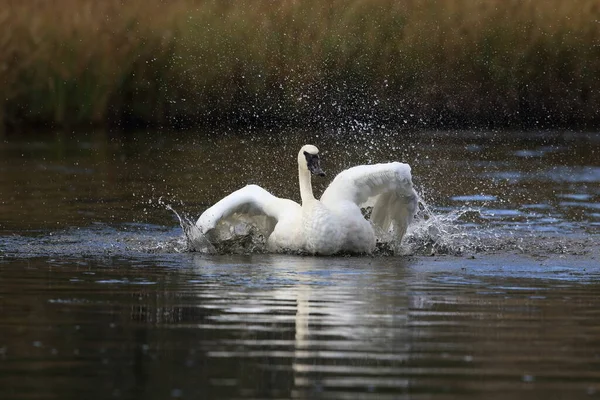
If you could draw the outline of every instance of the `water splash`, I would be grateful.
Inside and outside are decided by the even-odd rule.
[[[469,207],[462,207],[444,214],[434,212],[423,198],[419,196],[419,210],[413,223],[409,227],[402,244],[401,243],[399,254],[408,255],[431,255],[440,254],[461,255],[468,252],[478,252],[486,250],[482,238],[462,224],[461,220],[480,215],[480,209]]]
[[[63,230],[22,235],[4,236],[0,242],[0,264],[4,259],[18,257],[48,257],[58,260],[84,256],[97,258],[103,262],[112,262],[113,257],[143,259],[147,256],[152,260],[160,259],[166,262],[180,262],[168,257],[173,254],[196,252],[226,254],[266,253],[266,234],[248,221],[226,221],[218,226],[214,236],[206,237],[196,227],[192,220],[163,202],[161,207],[170,211],[176,216],[183,231],[173,226],[167,226],[132,223],[113,226],[100,223],[87,227],[73,227]],[[389,234],[381,234],[374,256],[381,257],[393,255],[425,256],[446,254],[456,256],[472,255],[483,252],[487,255],[525,255],[541,260],[571,256],[584,257],[587,263],[596,264],[600,256],[597,235],[559,235],[546,232],[499,229],[485,225],[485,220],[479,217],[479,210],[464,207],[444,213],[431,208],[421,198],[417,218],[400,244]]]
[[[170,211],[176,216],[183,231],[183,238],[184,245],[175,251],[188,252],[196,252],[208,254],[238,254],[261,253],[266,252],[266,233],[252,222],[255,222],[249,219],[247,220],[240,216],[234,218],[221,220],[216,228],[207,236],[197,227],[193,219],[176,211],[173,206],[167,203],[159,197],[158,204]]]
[[[200,235],[200,240],[208,240],[212,245],[215,252],[222,254],[239,254],[262,253],[267,252],[266,238],[268,237],[268,233],[255,224],[253,220],[246,220],[242,218],[233,218],[220,221],[216,228],[210,232],[208,238],[200,233],[199,229],[194,226],[190,233]],[[196,243],[194,242],[199,239],[195,236],[191,236],[187,233],[189,242]]]
[[[198,252],[211,254],[218,252],[214,245],[206,237],[189,217],[185,215],[181,215],[169,204],[165,203],[161,196],[158,200],[158,204],[170,211],[176,216],[183,231],[185,240],[185,244],[181,251],[188,252]]]
[[[461,255],[467,252],[476,252],[483,251],[485,247],[481,239],[468,229],[459,221],[470,215],[479,215],[479,209],[464,207],[445,214],[435,212],[420,195],[419,200],[419,209],[414,222],[410,226],[402,242],[398,243],[394,235],[382,232],[377,232],[377,244],[375,255],[383,256],[392,255],[429,255],[442,254]],[[245,219],[241,216],[220,221],[216,228],[207,236],[203,234],[192,219],[176,211],[172,205],[166,203],[160,198],[158,202],[161,206],[170,211],[176,216],[183,231],[185,244],[177,251],[208,253],[230,254],[251,253],[263,253],[267,251],[266,240],[269,233],[256,224],[254,219]]]

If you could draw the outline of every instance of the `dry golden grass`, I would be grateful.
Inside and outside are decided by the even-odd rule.
[[[174,37],[168,30],[174,24],[175,8],[163,6],[158,2],[148,5],[141,1],[129,2],[124,6],[117,0],[56,0],[52,1],[36,0],[17,1],[9,0],[7,6],[0,11],[0,64],[2,71],[1,89],[6,95],[7,116],[43,121],[68,122],[103,121],[108,112],[109,102],[118,100],[118,92],[127,91],[127,82],[134,82],[137,71],[143,74],[146,69],[143,64],[153,59],[169,56],[169,47]]]
[[[0,111],[9,125],[40,123],[69,124],[134,122],[183,125],[206,120],[234,123],[273,120],[301,123],[360,117],[462,124],[508,123],[583,124],[600,120],[600,4],[595,0],[356,0],[352,1],[284,0],[277,1],[257,0],[4,0],[0,12]]]

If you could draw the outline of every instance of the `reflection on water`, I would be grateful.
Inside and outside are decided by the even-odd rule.
[[[370,259],[279,256],[203,256],[178,254],[178,267],[147,264],[129,265],[123,261],[31,259],[26,263],[4,260],[0,266],[1,319],[0,328],[0,398],[213,398],[264,397],[387,398],[409,393],[411,397],[442,398],[471,394],[494,398],[546,398],[560,392],[564,398],[581,398],[600,391],[600,371],[597,366],[600,355],[600,283],[600,268],[592,268],[583,276],[582,269],[554,266],[539,268],[534,263],[506,268],[486,265],[486,261],[464,260],[464,268],[441,261],[417,262],[399,258]]]
[[[146,133],[126,136],[92,135],[5,138],[0,147],[0,399],[211,398],[461,398],[574,399],[598,396],[600,385],[600,245],[600,180],[598,135],[559,133],[505,133],[505,140],[488,133],[452,132],[409,134],[367,131],[360,135],[321,133],[254,135],[213,135]],[[188,252],[177,218],[163,206],[168,204],[192,218],[223,195],[248,183],[256,183],[279,195],[298,200],[294,154],[305,141],[319,144],[330,179],[340,170],[359,163],[399,160],[412,164],[415,182],[436,217],[413,227],[406,244],[414,249],[406,257],[308,257],[263,254],[213,255]],[[314,179],[319,192],[328,182]],[[461,257],[438,255],[444,251]]]

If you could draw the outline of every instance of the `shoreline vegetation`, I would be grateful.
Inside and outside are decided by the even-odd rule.
[[[35,127],[84,127],[92,125],[131,128],[145,126],[184,128],[208,124],[310,126],[334,127],[344,120],[409,127],[575,127],[593,129],[600,126],[600,3],[596,0],[379,0],[331,1],[309,0],[128,0],[6,0],[0,14],[0,125],[14,131]]]

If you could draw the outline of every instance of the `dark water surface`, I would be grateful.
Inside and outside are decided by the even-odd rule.
[[[464,398],[571,399],[600,397],[600,135],[563,132],[461,132],[423,133],[412,136],[358,128],[351,132],[239,134],[205,135],[187,133],[89,134],[4,137],[0,142],[0,399],[213,398]],[[212,255],[187,252],[179,223],[164,203],[193,218],[228,192],[254,182],[277,194],[298,200],[295,155],[305,141],[319,145],[329,180],[344,168],[360,163],[400,160],[412,164],[415,184],[436,216],[415,226],[407,238],[406,255],[382,257],[306,257],[289,255],[237,254]],[[314,181],[318,192],[325,187],[326,181]]]

